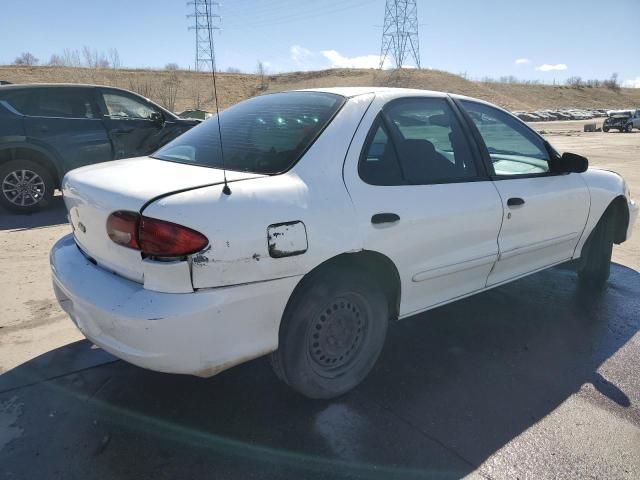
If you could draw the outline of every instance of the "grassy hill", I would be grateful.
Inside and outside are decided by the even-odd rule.
[[[222,109],[248,97],[267,91],[277,91],[293,89],[335,86],[389,86],[438,90],[467,95],[492,102],[510,110],[534,111],[539,109],[580,108],[627,108],[640,107],[640,89],[622,89],[615,91],[605,88],[575,88],[560,86],[474,82],[446,72],[434,70],[390,70],[356,69],[334,69],[321,71],[287,73],[267,76],[263,82],[257,75],[236,73],[220,73],[218,77],[218,95]],[[185,71],[164,71],[125,69],[118,70],[56,67],[31,67],[1,66],[0,79],[15,83],[45,83],[49,82],[102,84],[133,90],[175,111],[180,111],[197,107],[211,111],[214,107],[210,74]]]

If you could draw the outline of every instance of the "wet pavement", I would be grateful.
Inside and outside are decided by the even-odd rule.
[[[390,330],[384,352],[371,375],[354,391],[335,401],[311,401],[296,395],[276,379],[264,357],[207,379],[154,373],[126,364],[83,341],[56,349],[0,375],[0,479],[124,479],[439,478],[477,477],[482,478],[640,478],[640,273],[614,264],[609,289],[598,295],[578,289],[575,273],[557,268],[397,323]]]

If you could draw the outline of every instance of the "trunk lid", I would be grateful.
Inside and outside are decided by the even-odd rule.
[[[144,279],[142,257],[140,252],[117,244],[109,239],[106,229],[107,218],[113,211],[124,210],[139,212],[150,201],[160,196],[223,182],[223,170],[160,160],[147,157],[143,157],[96,164],[70,171],[63,180],[62,189],[71,224],[77,244],[83,252],[101,266],[122,276],[141,283]],[[232,182],[263,176],[253,173],[227,171],[227,179]]]

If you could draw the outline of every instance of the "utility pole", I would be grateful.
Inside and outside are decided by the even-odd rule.
[[[213,47],[212,36],[213,30],[220,30],[221,16],[213,11],[219,7],[219,3],[212,0],[192,0],[187,2],[187,5],[193,8],[193,13],[188,15],[187,18],[193,18],[193,24],[189,26],[189,30],[195,30],[196,35],[195,64],[195,71],[212,71],[215,67],[215,53]]]
[[[384,21],[380,59],[380,68],[382,68],[386,59],[390,53],[393,57],[396,68],[402,68],[407,55],[410,55],[413,59],[417,68],[421,68],[420,63],[419,41],[417,11],[417,0],[386,0]]]

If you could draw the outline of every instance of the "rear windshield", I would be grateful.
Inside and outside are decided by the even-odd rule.
[[[204,166],[265,174],[276,174],[290,169],[311,144],[344,103],[344,97],[328,93],[312,92],[289,92],[259,96],[242,102],[223,111],[219,114],[224,156],[223,166],[218,130],[218,117],[213,117],[177,138],[155,153],[153,157],[159,159]]]

